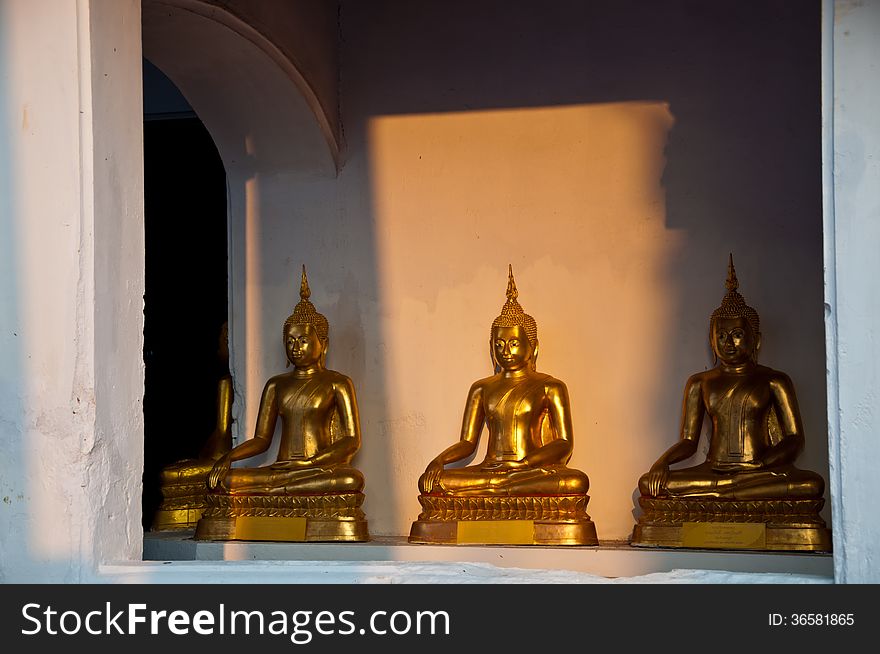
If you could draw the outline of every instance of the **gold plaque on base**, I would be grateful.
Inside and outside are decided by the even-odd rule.
[[[238,540],[272,541],[276,540],[288,542],[303,542],[306,538],[307,518],[298,517],[254,517],[242,516],[235,519],[233,539]]]
[[[520,523],[509,530],[505,528],[484,527],[483,524],[493,521],[447,520],[416,520],[412,525],[408,541],[412,543],[439,544],[528,545],[577,546],[590,546],[599,545],[595,525],[591,520],[568,522],[538,522],[513,520],[500,522]],[[527,538],[524,533],[526,525],[531,522],[533,526]]]
[[[534,521],[528,520],[498,520],[496,521],[462,521],[457,524],[456,543],[463,544],[533,544],[535,528]]]
[[[747,549],[760,550],[766,548],[766,525],[762,523],[684,522],[681,529],[681,538],[683,546],[689,548]]]
[[[370,540],[366,520],[346,520],[293,517],[264,517],[240,516],[223,518],[204,518],[199,522],[194,538],[196,540],[228,540],[290,542],[362,542]]]

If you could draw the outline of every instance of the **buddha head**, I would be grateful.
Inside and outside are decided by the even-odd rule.
[[[759,328],[759,316],[755,309],[747,305],[742,295],[738,293],[738,283],[731,253],[728,268],[728,275],[725,286],[727,290],[721,304],[712,314],[710,320],[710,342],[716,359],[727,365],[739,365],[750,361],[756,364],[758,350],[760,346],[761,336]]]
[[[514,371],[524,369],[535,369],[538,350],[537,325],[533,317],[525,313],[517,299],[518,293],[512,271],[512,266],[509,266],[509,276],[507,290],[507,299],[498,317],[493,321],[490,336],[490,353],[496,370]]]
[[[309,299],[311,293],[307,279],[305,267],[303,265],[300,292],[300,300],[295,307],[293,312],[286,320],[283,327],[283,338],[289,366],[291,362],[297,367],[307,367],[316,363],[323,367],[329,343],[329,324],[325,316],[319,313]]]

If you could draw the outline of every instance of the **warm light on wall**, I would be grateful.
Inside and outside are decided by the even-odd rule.
[[[677,292],[664,284],[665,266],[679,251],[682,235],[667,228],[663,187],[664,147],[674,119],[664,102],[634,102],[545,108],[378,117],[369,122],[368,141],[385,349],[385,390],[389,414],[366,444],[397,453],[385,475],[367,470],[371,495],[386,494],[383,484],[393,485],[395,525],[373,525],[376,533],[405,533],[418,511],[415,482],[429,460],[457,439],[465,395],[470,383],[491,373],[488,355],[488,328],[503,303],[508,262],[513,263],[523,307],[538,321],[541,346],[539,369],[565,381],[571,393],[576,445],[571,464],[591,476],[591,512],[602,539],[626,538],[632,529],[632,497],[638,477],[676,437],[679,405],[655,411],[655,397],[670,382],[680,389],[688,374],[668,358],[664,343],[675,337]],[[704,344],[695,343],[698,357]]]

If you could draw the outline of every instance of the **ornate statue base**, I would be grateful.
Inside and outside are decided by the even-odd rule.
[[[198,540],[254,540],[300,542],[360,542],[369,540],[367,522],[361,507],[364,500],[364,494],[351,492],[292,495],[208,493],[207,508],[198,524],[194,538]]]
[[[163,499],[155,514],[151,528],[152,531],[190,530],[195,529],[207,506],[207,489],[204,479],[201,484],[193,484],[166,486],[161,487]]]
[[[644,512],[634,529],[631,545],[639,547],[662,547],[679,548],[693,546],[684,544],[683,523],[763,523],[765,527],[765,550],[830,552],[832,548],[831,533],[819,514],[824,504],[824,499],[776,500],[688,499],[652,498],[640,497],[639,502]],[[751,549],[732,546],[730,549]]]
[[[586,511],[589,496],[582,494],[574,495],[541,496],[521,495],[499,496],[423,494],[418,497],[423,511],[412,525],[408,542],[431,544],[519,544],[542,545],[598,545],[596,528]],[[468,531],[469,536],[464,537],[463,531]],[[482,525],[491,528],[481,530]],[[514,531],[517,535],[510,539]]]

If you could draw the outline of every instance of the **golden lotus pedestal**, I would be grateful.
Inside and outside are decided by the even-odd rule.
[[[361,508],[364,498],[363,493],[336,493],[300,495],[242,494],[208,493],[207,507],[196,529],[195,540],[231,540],[305,542],[360,542],[369,540],[367,521]]]
[[[419,501],[423,510],[411,528],[409,542],[428,544],[496,544],[529,545],[598,545],[596,528],[586,511],[588,495],[536,496],[494,496],[420,494]]]
[[[191,530],[195,529],[207,505],[207,489],[205,481],[201,483],[174,485],[166,485],[161,488],[163,499],[154,516],[151,531]]]
[[[640,547],[699,548],[830,552],[832,548],[831,533],[819,514],[824,504],[824,499],[792,500],[690,500],[640,497],[639,501],[643,514],[634,529],[631,545]]]

